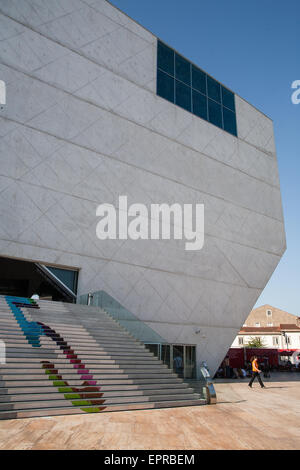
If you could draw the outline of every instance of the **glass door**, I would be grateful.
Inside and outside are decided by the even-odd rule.
[[[182,345],[173,345],[173,368],[175,372],[178,376],[183,378],[184,376],[184,346]]]
[[[185,378],[190,378],[192,379],[196,377],[196,347],[187,345],[185,347],[184,375]]]
[[[166,364],[169,367],[167,368],[172,368],[171,365],[171,350],[172,346],[169,344],[162,344],[161,347],[161,359],[165,365]]]

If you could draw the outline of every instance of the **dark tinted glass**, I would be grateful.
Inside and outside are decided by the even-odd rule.
[[[158,42],[157,57],[157,64],[160,69],[172,75],[174,75],[174,51],[170,48],[160,42]]]
[[[222,112],[221,105],[209,99],[208,100],[208,115],[209,121],[217,126],[222,128]]]
[[[175,81],[175,103],[179,106],[189,111],[191,111],[191,88],[176,80]]]
[[[235,107],[234,94],[230,91],[224,87],[222,85],[222,102],[224,106],[225,106],[233,111],[235,111]]]
[[[202,118],[207,120],[207,97],[198,92],[194,90],[192,90],[192,91],[193,113]]]
[[[217,81],[212,78],[208,76],[207,77],[207,85],[208,97],[213,99],[216,101],[220,102],[221,100],[221,96],[220,85]]]
[[[235,109],[235,96],[232,92],[180,55],[176,53],[173,49],[158,41],[157,50],[157,94],[167,100],[225,130],[233,135],[237,136],[237,129]]]
[[[224,130],[236,136],[237,136],[236,116],[235,113],[223,107],[223,114],[224,126]]]
[[[207,94],[206,79],[206,74],[199,69],[192,65],[192,87],[204,94]]]
[[[157,94],[162,97],[174,103],[174,79],[160,70],[157,70]]]
[[[183,82],[188,85],[191,85],[191,66],[189,62],[178,54],[175,54],[175,78]]]
[[[47,266],[47,270],[48,269],[60,280],[71,290],[75,293],[76,293],[77,282],[77,278],[78,274],[77,271],[73,271]]]

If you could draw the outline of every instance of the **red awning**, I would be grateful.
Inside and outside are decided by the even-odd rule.
[[[278,352],[280,356],[289,356],[293,355],[293,353],[297,350],[279,350],[279,352]]]

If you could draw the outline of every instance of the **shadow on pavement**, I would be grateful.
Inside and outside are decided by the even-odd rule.
[[[300,382],[300,373],[298,372],[272,372],[271,377],[265,378],[262,373],[261,378],[263,382],[267,383],[278,382]],[[247,384],[250,380],[250,377],[247,377],[243,379],[241,378],[236,379],[230,378],[231,379],[225,378],[218,378],[214,379],[214,383],[216,384],[223,383],[243,383]]]

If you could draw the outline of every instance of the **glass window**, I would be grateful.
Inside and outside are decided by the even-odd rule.
[[[229,90],[222,86],[221,88],[222,90],[222,104],[233,111],[235,111],[235,105],[234,94],[230,91]]]
[[[171,367],[171,354],[170,345],[168,344],[162,344],[161,349],[161,359],[165,365],[166,364],[169,367]]]
[[[157,95],[206,120],[233,135],[237,137],[237,127],[235,109],[235,95],[229,90],[186,59],[177,53],[171,48],[159,41],[158,40],[157,53]]]
[[[145,343],[146,348],[152,353],[159,359],[160,359],[160,344],[157,344]]]
[[[73,292],[76,293],[77,289],[77,283],[78,273],[79,272],[70,270],[58,268],[50,266],[46,266],[49,271],[50,271],[64,284]]]
[[[206,95],[207,93],[206,79],[206,75],[204,72],[192,65],[192,87],[197,90]]]
[[[191,64],[185,59],[179,55],[175,54],[175,78],[183,82],[188,85],[191,85]]]
[[[167,46],[160,42],[158,42],[157,57],[157,62],[158,68],[174,76],[174,50],[173,50]]]
[[[207,87],[208,97],[218,102],[221,102],[221,96],[220,85],[217,81],[212,78],[208,76],[207,77]]]
[[[162,97],[174,103],[174,79],[165,73],[159,70],[157,72],[157,94]]]
[[[207,120],[207,97],[198,92],[194,90],[192,90],[192,91],[193,113],[198,116],[202,118]]]
[[[175,99],[175,103],[179,106],[189,111],[191,111],[191,88],[180,82],[176,80],[175,83],[175,92],[176,96]]]
[[[212,100],[208,99],[208,113],[209,121],[217,126],[222,128],[222,114],[221,105]]]
[[[223,112],[224,130],[225,130],[230,133],[236,136],[237,136],[236,117],[235,113],[231,111],[224,107],[223,108]]]

